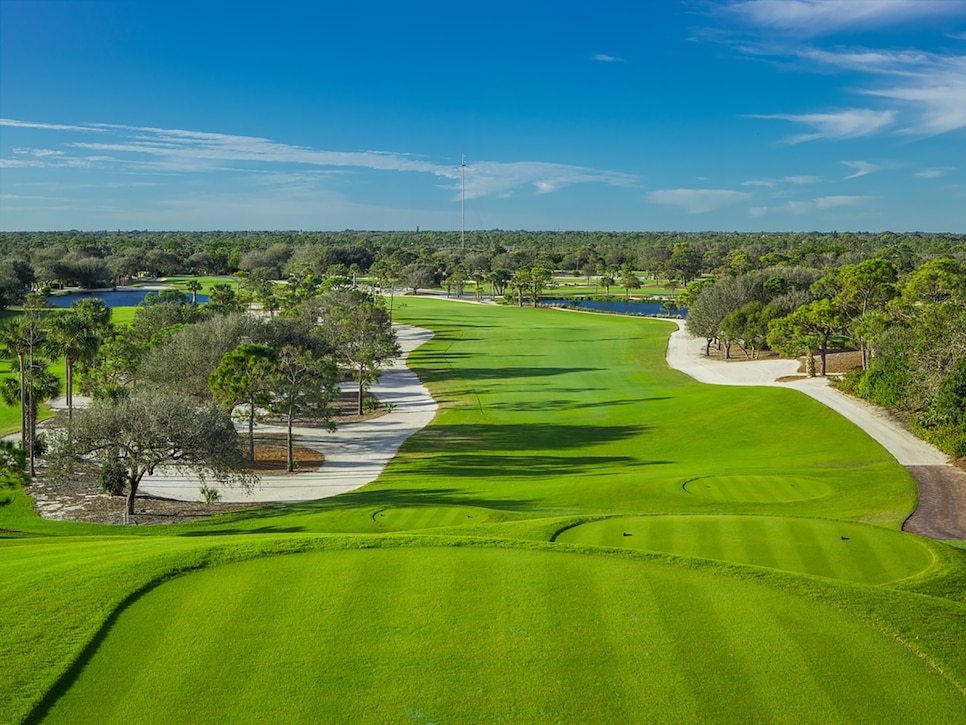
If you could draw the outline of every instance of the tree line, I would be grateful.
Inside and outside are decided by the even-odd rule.
[[[143,276],[240,274],[254,287],[288,277],[348,278],[388,271],[400,285],[414,289],[439,285],[492,284],[502,294],[514,274],[546,270],[611,280],[629,279],[626,270],[677,281],[683,286],[704,274],[736,274],[786,263],[815,267],[856,263],[885,248],[895,249],[895,256],[909,261],[961,251],[966,241],[964,235],[908,233],[814,233],[542,232],[496,230],[467,232],[464,245],[458,232],[77,232],[0,232],[0,309],[19,302],[30,289],[73,287],[90,288],[110,287]]]

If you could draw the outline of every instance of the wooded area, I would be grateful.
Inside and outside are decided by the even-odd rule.
[[[812,233],[538,232],[494,230],[467,233],[463,243],[458,232],[21,232],[0,234],[0,308],[25,301],[28,293],[70,286],[93,288],[179,274],[236,275],[240,287],[217,284],[210,289],[210,302],[200,306],[178,291],[162,294],[140,308],[128,333],[102,336],[98,366],[86,365],[85,330],[53,327],[50,334],[84,372],[81,384],[109,390],[136,375],[169,379],[180,368],[179,384],[190,393],[209,393],[208,382],[166,360],[177,346],[187,350],[185,325],[246,327],[239,313],[248,302],[257,301],[290,336],[305,316],[337,313],[342,321],[350,319],[346,300],[335,301],[364,277],[379,290],[417,290],[441,287],[462,296],[470,286],[478,298],[483,291],[519,304],[535,303],[560,274],[582,277],[607,293],[617,285],[629,296],[644,279],[662,279],[676,294],[676,303],[688,309],[688,329],[731,357],[738,354],[753,358],[768,348],[790,356],[819,354],[818,374],[824,374],[828,350],[860,350],[862,364],[837,383],[841,388],[898,412],[921,435],[955,456],[966,456],[966,235],[913,233]],[[346,355],[359,345],[335,323],[327,326],[326,349]],[[346,357],[341,363],[354,371],[362,388],[371,377],[364,364]],[[260,340],[240,331],[230,339]],[[23,357],[21,378],[30,371]],[[18,392],[32,399],[33,389]]]

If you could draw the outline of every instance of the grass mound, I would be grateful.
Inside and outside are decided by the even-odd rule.
[[[433,528],[485,523],[488,518],[484,510],[466,507],[426,506],[427,507],[398,507],[382,509],[372,515],[373,520],[379,528],[389,531],[415,530]]]
[[[700,557],[870,584],[883,584],[919,574],[933,565],[933,554],[917,537],[872,526],[820,519],[769,517],[765,516],[694,516],[615,517],[576,526],[561,533],[556,540],[564,543],[618,547]]]

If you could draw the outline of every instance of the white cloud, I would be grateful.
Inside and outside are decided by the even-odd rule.
[[[858,93],[897,101],[908,108],[914,117],[903,130],[907,133],[934,135],[966,127],[966,56],[946,56],[918,51],[852,50],[829,51],[810,49],[799,53],[800,57],[831,67],[867,73],[875,80],[869,87],[855,89]]]
[[[605,54],[597,54],[592,58],[597,61],[608,63],[622,62],[624,60],[621,58]]]
[[[842,164],[857,170],[853,173],[845,177],[846,180],[852,179],[867,175],[879,170],[880,167],[875,164],[863,161],[843,161]]]
[[[648,202],[668,206],[677,206],[692,214],[710,212],[739,202],[750,197],[749,193],[730,190],[710,189],[666,189],[649,192],[646,196]]]
[[[742,182],[742,186],[760,186],[773,189],[782,184],[804,185],[805,184],[817,183],[821,181],[823,177],[808,175],[799,175],[797,176],[789,176],[778,179],[769,179],[769,178],[753,180]]]
[[[925,169],[914,174],[918,178],[927,179],[938,178],[946,175],[951,172],[956,170],[955,167],[935,167],[933,168]]]
[[[95,162],[164,173],[198,173],[212,171],[237,171],[240,164],[250,171],[254,168],[300,166],[326,170],[361,168],[382,171],[411,172],[428,174],[447,181],[447,186],[458,190],[461,173],[459,165],[441,163],[406,153],[378,151],[329,151],[280,143],[264,138],[185,130],[105,124],[96,124],[92,127],[56,126],[49,124],[29,124],[29,126],[65,131],[96,130],[106,135],[98,140],[69,142],[67,147],[97,154],[58,160],[57,165],[89,164]],[[480,161],[466,165],[466,198],[506,194],[517,187],[529,187],[539,194],[551,193],[575,184],[598,183],[614,186],[632,186],[637,178],[627,174],[547,162],[509,162]],[[11,121],[6,125],[23,126],[23,122]]]
[[[851,109],[835,113],[750,115],[750,118],[785,120],[814,127],[815,132],[796,135],[785,139],[789,144],[821,139],[850,139],[872,134],[892,124],[896,113],[890,110],[878,111],[867,109]]]
[[[859,206],[878,197],[872,196],[861,196],[831,195],[816,198],[811,200],[791,200],[782,205],[770,207],[763,206],[753,207],[749,212],[751,216],[756,218],[769,214],[790,214],[798,216],[806,214],[849,207]]]
[[[737,0],[724,7],[724,11],[743,22],[760,27],[796,35],[817,36],[855,28],[864,28],[905,23],[920,18],[963,15],[965,9],[961,0]]]
[[[818,198],[814,200],[815,205],[818,210],[825,210],[837,208],[845,206],[854,206],[875,198],[871,196],[854,196],[836,195],[834,196],[826,196]]]
[[[19,128],[29,128],[60,131],[76,131],[95,132],[101,130],[90,126],[65,125],[22,121],[12,119],[0,118],[0,126],[14,127]]]
[[[916,117],[915,121],[903,130],[907,133],[933,135],[940,134],[966,127],[966,56],[946,61],[947,68],[932,67],[918,71],[910,68],[901,74],[905,82],[886,88],[861,90],[863,94],[895,100],[907,105]]]

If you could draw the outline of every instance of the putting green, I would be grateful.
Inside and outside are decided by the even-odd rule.
[[[933,555],[916,537],[873,526],[817,519],[747,516],[694,516],[675,516],[615,517],[576,526],[561,533],[556,540],[567,543],[619,547],[714,559],[871,584],[880,584],[905,578],[927,569],[933,562]]]
[[[728,475],[726,476],[706,476],[690,480],[684,484],[683,490],[687,493],[708,501],[741,502],[762,502],[771,503],[793,501],[815,498],[833,494],[835,489],[817,478],[765,475]]]
[[[966,700],[950,682],[896,641],[847,614],[753,582],[656,563],[541,551],[441,547],[311,553],[233,564],[188,575],[159,586],[124,610],[57,700],[39,714],[49,723],[288,722],[631,722],[650,721],[707,722],[953,722],[966,720]]]
[[[427,506],[423,507],[396,507],[380,509],[371,516],[379,529],[392,530],[409,530],[484,523],[489,517],[484,510],[467,507]]]

